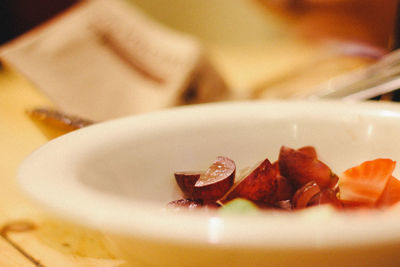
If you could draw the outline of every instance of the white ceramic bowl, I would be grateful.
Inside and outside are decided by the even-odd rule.
[[[340,214],[330,209],[317,208],[302,212],[279,214],[265,212],[255,216],[220,216],[214,213],[190,212],[173,213],[164,209],[168,202],[180,196],[173,177],[173,171],[205,169],[219,154],[235,159],[238,169],[250,166],[267,157],[272,161],[276,159],[281,145],[296,147],[307,145],[315,146],[322,160],[338,173],[365,160],[382,157],[400,160],[400,105],[371,103],[355,104],[332,102],[239,102],[182,107],[161,112],[129,117],[99,124],[65,135],[48,143],[30,155],[20,166],[18,177],[22,188],[33,198],[52,212],[67,219],[111,234],[124,249],[128,260],[133,264],[148,266],[370,266],[400,266],[400,210],[396,208],[383,212]],[[394,174],[398,176],[398,167]]]

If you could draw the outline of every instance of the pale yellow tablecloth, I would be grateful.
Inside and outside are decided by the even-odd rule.
[[[30,201],[19,189],[16,179],[17,167],[28,154],[49,140],[43,133],[24,113],[27,108],[39,106],[51,106],[51,102],[29,83],[16,73],[9,69],[0,69],[0,228],[9,225],[33,224],[37,229],[21,232],[10,231],[0,237],[0,266],[17,267],[34,266],[32,261],[36,261],[46,266],[122,266],[123,261],[116,259],[115,253],[110,252],[109,246],[102,235],[70,225],[65,222],[60,223],[55,219],[49,218],[47,214]],[[14,245],[25,252],[29,257],[24,256]]]

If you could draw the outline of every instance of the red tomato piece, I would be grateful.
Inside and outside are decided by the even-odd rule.
[[[379,158],[371,161],[366,161],[359,165],[345,171],[339,179],[340,195],[340,199],[344,202],[362,205],[370,206],[375,204],[383,192],[389,179],[390,178],[395,167],[396,162],[390,159],[383,159]]]
[[[378,200],[376,204],[378,206],[390,206],[400,201],[400,181],[396,178],[392,176],[391,176],[388,181],[386,186],[382,194]]]

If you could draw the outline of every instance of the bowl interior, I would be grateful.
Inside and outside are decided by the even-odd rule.
[[[23,189],[41,203],[58,213],[78,221],[84,221],[92,226],[101,227],[126,234],[159,235],[170,239],[179,238],[188,238],[199,241],[209,241],[209,232],[213,227],[209,216],[196,214],[170,214],[162,211],[167,203],[181,197],[172,174],[176,171],[195,170],[205,170],[217,156],[227,156],[234,160],[239,170],[251,166],[264,159],[276,160],[281,146],[286,145],[296,148],[307,145],[314,145],[322,160],[338,173],[363,161],[380,157],[400,159],[400,109],[395,105],[369,104],[351,104],[332,102],[242,102],[237,103],[211,104],[179,108],[151,114],[129,117],[99,124],[72,133],[50,142],[29,156],[20,167],[19,178]],[[264,233],[289,242],[294,238],[283,232],[296,227],[304,227],[304,243],[307,231],[315,231],[311,222],[287,220],[288,228],[284,227],[276,233],[269,233],[267,229],[257,231],[258,219],[240,218],[254,224],[254,236],[246,239],[250,243]],[[244,234],[231,218],[223,219],[224,228],[218,227],[220,242],[241,242],[241,238],[249,234],[249,229]],[[274,222],[265,220],[260,216],[263,225]],[[191,231],[185,229],[185,223],[191,224]],[[235,237],[229,236],[229,231],[236,231]],[[339,232],[346,228],[341,221]],[[150,229],[146,224],[159,225]],[[332,231],[330,239],[336,239]],[[393,175],[398,175],[398,169]]]
[[[184,110],[164,116],[145,118],[141,123],[132,122],[133,129],[127,124],[115,138],[106,138],[93,149],[93,153],[78,163],[77,179],[87,187],[98,190],[106,194],[112,194],[140,201],[153,201],[162,205],[180,196],[173,177],[175,171],[191,171],[205,170],[217,156],[227,156],[235,161],[239,170],[254,165],[267,157],[272,162],[276,160],[281,146],[286,145],[296,148],[307,145],[315,146],[321,158],[338,173],[365,160],[381,157],[399,158],[400,154],[398,150],[400,142],[396,137],[400,130],[400,126],[396,123],[399,115],[370,111],[355,112],[346,108],[340,109],[305,106],[291,107],[284,105],[275,107],[272,103],[261,106],[227,106],[209,110],[200,108],[191,114],[189,110]]]

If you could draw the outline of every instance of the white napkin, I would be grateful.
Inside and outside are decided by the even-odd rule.
[[[207,60],[203,47],[195,38],[177,32],[157,23],[132,6],[118,0],[91,0],[80,3],[43,25],[0,48],[0,58],[27,77],[55,103],[64,112],[97,121],[189,103],[196,103],[221,100],[227,98],[228,90],[223,80]]]

